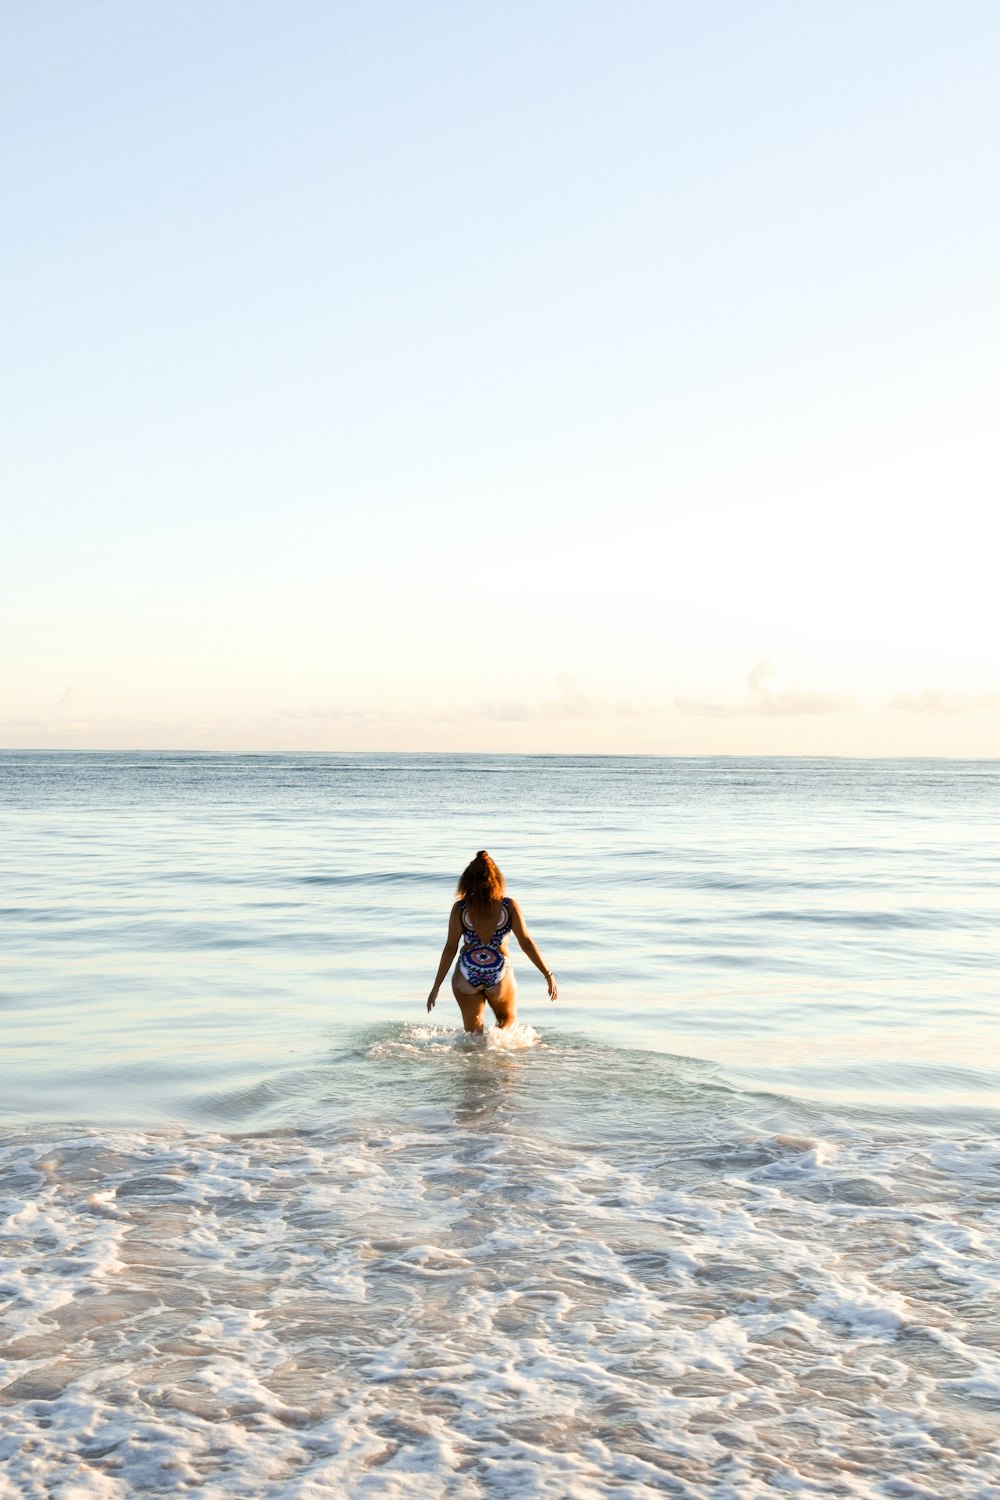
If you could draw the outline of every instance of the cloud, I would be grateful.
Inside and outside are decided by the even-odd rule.
[[[83,698],[75,683],[70,683],[55,701],[53,716],[56,723],[64,729],[80,734],[87,734],[92,726]]]
[[[75,683],[70,683],[59,696],[55,703],[55,714],[57,718],[77,719],[83,716],[81,699]]]
[[[545,700],[494,699],[464,704],[424,705],[419,706],[386,704],[365,708],[324,707],[301,711],[280,711],[276,718],[334,724],[343,723],[381,725],[413,723],[465,725],[483,722],[527,722],[644,717],[655,712],[651,706],[639,704],[626,697],[612,699],[604,695],[583,692],[572,676],[560,676],[555,679],[558,692]]]
[[[569,676],[560,676],[556,680],[559,691],[556,696],[536,703],[528,701],[492,701],[474,706],[474,717],[504,720],[536,720],[605,719],[613,717],[640,717],[653,711],[649,708],[639,705],[629,698],[612,699],[600,694],[589,694],[581,691],[575,679]]]
[[[890,708],[928,716],[945,716],[985,710],[1000,710],[1000,692],[978,690],[961,692],[939,687],[933,687],[914,694],[899,694],[890,699]]]
[[[685,715],[708,717],[732,717],[750,712],[743,704],[724,704],[678,696],[674,701],[678,710]]]
[[[779,672],[771,661],[765,657],[756,664],[747,676],[748,697],[730,704],[680,697],[674,700],[677,707],[683,714],[710,717],[819,715],[849,711],[856,705],[854,697],[831,695],[803,689],[797,685],[785,686]]]

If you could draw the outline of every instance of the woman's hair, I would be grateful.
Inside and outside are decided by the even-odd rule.
[[[504,876],[486,850],[480,850],[463,872],[459,880],[456,895],[461,899],[465,899],[473,909],[485,909],[503,897],[505,887]]]

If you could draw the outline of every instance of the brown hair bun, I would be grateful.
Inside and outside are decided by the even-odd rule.
[[[486,850],[480,850],[463,872],[459,880],[456,894],[459,899],[464,899],[473,910],[485,911],[503,898],[505,887],[504,876]]]

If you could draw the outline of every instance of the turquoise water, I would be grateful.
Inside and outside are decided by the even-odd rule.
[[[549,757],[223,756],[0,754],[0,1010],[6,1042],[0,1067],[6,1384],[0,1496],[183,1494],[545,1496],[908,1495],[1000,1497],[1000,1326],[996,1298],[1000,1235],[998,763]],[[425,1010],[458,870],[479,846],[496,857],[562,990],[550,1007],[541,978],[517,955],[521,1025],[469,1045],[446,989],[430,1019]]]

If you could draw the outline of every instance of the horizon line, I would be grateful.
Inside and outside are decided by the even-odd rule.
[[[357,749],[230,749],[195,747],[118,747],[109,745],[81,747],[39,746],[0,746],[0,755],[135,755],[219,757],[249,756],[292,757],[367,756],[427,758],[431,757],[524,759],[679,760],[786,761],[957,762],[976,764],[1000,762],[1000,754],[983,756],[936,754],[909,754],[885,755],[836,752],[801,754],[782,752],[768,753],[649,751],[624,752],[579,751],[401,750]]]

